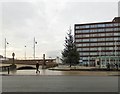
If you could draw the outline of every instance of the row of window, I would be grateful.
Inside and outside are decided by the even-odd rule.
[[[79,38],[88,37],[100,37],[105,36],[103,37],[108,36],[114,36],[112,35],[117,36],[120,34],[118,33],[105,33],[107,34],[103,33],[99,34],[100,33],[96,34],[86,34],[82,35],[84,34],[80,35],[75,35],[75,38]]]
[[[117,41],[116,44],[113,42],[107,42],[105,43],[88,43],[80,44],[76,44],[77,47],[81,47],[84,46],[82,47],[89,46],[103,46],[106,45],[104,46],[116,45],[117,47],[118,43]]]
[[[105,29],[88,29],[84,30],[86,29],[80,30],[76,30],[75,33],[79,33],[92,32],[99,32],[112,31],[120,31],[120,28],[107,28]]]
[[[105,38],[107,39],[103,38],[99,38],[101,39],[76,39],[75,42],[95,42],[104,41],[108,42],[109,41],[117,41],[119,39],[117,38]]]
[[[88,46],[100,46],[109,45],[107,46],[111,45],[115,45],[115,43],[111,42],[106,42],[108,43],[88,43],[80,44],[76,44],[77,47]],[[117,46],[119,44],[117,43],[116,43]]]
[[[93,42],[106,41],[106,42],[109,41],[118,41],[119,39],[119,37],[114,37],[116,38],[96,38],[84,39],[76,39],[75,42]]]
[[[94,61],[96,60],[88,56],[86,57],[82,57],[79,59],[87,61],[91,62],[88,60],[94,60]],[[107,58],[106,63],[109,63],[109,58]],[[102,62],[103,64],[105,60],[105,59],[102,60],[101,58]],[[115,55],[111,55],[108,53],[109,56],[113,56]],[[117,58],[116,63],[118,60]],[[116,59],[111,59],[114,60]],[[119,60],[119,62],[120,62],[120,61]]]
[[[107,27],[120,26],[120,23],[112,23],[108,24],[101,24],[89,25],[83,25],[74,27],[77,29],[86,28],[96,28],[99,27],[97,28],[103,27],[101,28],[106,27]]]
[[[89,55],[87,56],[92,55],[102,55],[100,56],[109,55],[114,55],[112,56],[116,55],[114,54],[119,55],[119,52],[114,53],[116,52],[103,52],[99,53],[95,52],[87,53],[82,53],[81,51],[80,56]]]
[[[102,48],[99,47],[97,48],[77,48],[77,51],[96,51],[109,50],[116,50],[115,47],[100,47]]]

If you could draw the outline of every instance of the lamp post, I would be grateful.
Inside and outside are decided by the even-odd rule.
[[[100,60],[99,58],[99,65],[101,69],[102,60],[101,59],[102,59],[101,56],[101,50],[102,50],[100,46],[99,50],[99,54]]]
[[[115,40],[115,65],[116,63],[116,59],[117,53],[116,55],[117,46],[117,42]]]
[[[4,55],[6,61],[6,50],[7,44],[10,44],[6,41],[6,37],[5,40],[5,57]]]
[[[25,61],[26,59],[26,45],[24,46],[25,48]]]
[[[15,65],[14,61],[15,53],[13,51],[12,55],[13,59],[13,63],[11,64]]]
[[[35,37],[34,36],[33,47],[33,57],[35,60],[35,44],[37,44],[36,39],[35,41]]]

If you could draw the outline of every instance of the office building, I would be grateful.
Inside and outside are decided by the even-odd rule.
[[[83,64],[88,64],[92,66],[95,65],[106,66],[107,63],[113,64],[116,63],[120,63],[120,17],[116,17],[110,22],[101,22],[95,23],[79,24],[75,24],[74,26],[74,30],[75,42],[77,49],[78,52],[79,50],[80,58],[80,63]]]

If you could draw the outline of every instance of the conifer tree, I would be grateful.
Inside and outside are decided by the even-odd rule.
[[[65,42],[64,46],[65,46],[64,50],[62,52],[62,62],[65,64],[69,64],[71,68],[71,65],[75,65],[79,63],[79,54],[77,50],[76,45],[75,45],[73,37],[71,33],[72,29],[71,31],[71,26],[68,33],[67,32],[67,37],[65,37]]]

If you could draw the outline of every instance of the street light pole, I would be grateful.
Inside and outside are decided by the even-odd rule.
[[[116,56],[117,44],[116,46],[117,42],[115,40],[115,56]]]
[[[26,44],[25,46],[25,61],[26,59]]]
[[[4,55],[6,61],[6,48],[7,44],[10,44],[6,41],[6,37],[5,40],[5,57]]]
[[[33,47],[33,57],[35,60],[35,44],[37,44],[36,40],[35,42],[35,38],[34,36]]]
[[[115,65],[116,63],[116,54],[117,46],[117,42],[115,40]]]
[[[5,39],[5,57],[4,55],[6,61],[6,37]]]
[[[99,47],[99,59],[100,57],[99,61],[99,65],[101,69],[102,60],[100,59],[102,59],[101,55],[101,51],[102,49],[103,48]]]

